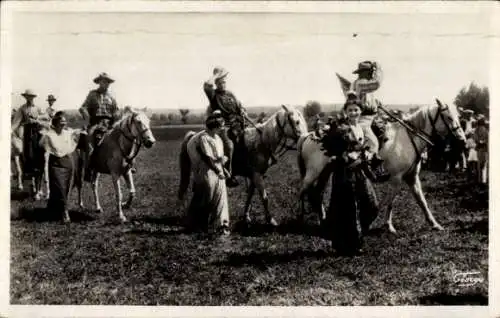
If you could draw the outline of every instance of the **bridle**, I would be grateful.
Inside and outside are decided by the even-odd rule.
[[[138,128],[136,120],[137,114],[133,114],[124,122],[120,124],[119,129],[120,132],[123,137],[132,143],[132,149],[130,154],[126,154],[119,143],[119,147],[122,154],[129,165],[138,154],[140,149],[143,144],[143,134],[151,129],[150,128],[146,128],[141,131]],[[130,126],[134,125],[139,132],[138,136],[134,136],[130,127]],[[123,125],[127,128],[129,134],[125,133]]]
[[[433,119],[431,115],[430,108],[426,113],[428,118],[431,124],[432,130],[430,135],[425,132],[412,126],[409,122],[405,120],[404,123],[411,127],[413,129],[407,129],[408,133],[410,133],[424,140],[428,145],[432,146],[434,145],[427,140],[435,140],[438,138],[442,139],[436,128],[436,124],[439,118],[443,123],[447,130],[455,136],[455,132],[461,128],[459,124],[457,127],[452,128],[445,119],[443,113],[444,111],[449,110],[449,105],[444,106],[437,100],[438,108]],[[420,158],[423,151],[419,151],[415,142],[414,138],[410,138],[413,148]],[[424,135],[427,139],[421,137],[419,134]]]
[[[286,117],[283,124],[281,124],[279,118],[278,113],[275,117],[276,125],[278,128],[280,136],[280,138],[278,141],[278,150],[276,150],[276,153],[278,153],[278,157],[282,157],[284,154],[290,150],[294,150],[297,149],[292,146],[287,144],[288,137],[286,136],[285,129],[287,125],[288,124],[291,128],[293,132],[297,139],[294,141],[297,141],[299,137],[298,138],[298,133],[296,128],[291,117],[291,113],[287,111],[285,111],[286,115]]]

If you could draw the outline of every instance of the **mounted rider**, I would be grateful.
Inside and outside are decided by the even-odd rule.
[[[372,129],[373,121],[377,114],[378,108],[381,104],[379,100],[374,97],[374,92],[380,88],[382,79],[381,69],[376,62],[368,61],[364,61],[358,64],[358,68],[352,73],[358,75],[358,77],[351,85],[350,89],[347,93],[347,100],[358,100],[362,106],[362,113],[360,119],[360,124],[363,128],[366,141],[366,145],[372,155],[372,162],[375,174],[378,180],[383,180],[388,178],[389,176],[388,172],[384,169],[383,160],[378,154],[379,148],[379,141]]]
[[[221,112],[226,125],[220,132],[220,136],[223,142],[225,154],[228,158],[226,168],[231,176],[226,179],[226,184],[231,187],[236,187],[239,183],[232,173],[234,146],[235,140],[239,138],[243,132],[245,120],[249,120],[244,108],[241,103],[232,92],[226,90],[226,78],[228,73],[223,67],[215,67],[212,75],[204,84],[203,89],[209,101],[209,115],[218,109]]]
[[[92,81],[100,86],[98,88],[90,91],[87,96],[79,111],[82,116],[88,123],[87,131],[88,135],[87,140],[88,148],[86,152],[86,169],[85,178],[88,182],[90,179],[89,162],[91,151],[96,148],[104,133],[111,128],[114,122],[118,120],[119,116],[119,111],[116,100],[112,94],[108,90],[110,84],[115,81],[106,73],[102,72]]]

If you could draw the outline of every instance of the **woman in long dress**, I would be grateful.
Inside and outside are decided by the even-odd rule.
[[[47,206],[48,212],[62,214],[64,222],[70,222],[70,218],[68,212],[68,198],[74,182],[75,171],[78,160],[76,151],[80,130],[75,130],[66,127],[67,122],[64,116],[62,111],[56,113],[52,120],[52,126],[48,132],[42,137],[40,143],[45,150],[49,155],[48,165],[50,194]]]
[[[375,192],[370,179],[375,178],[369,165],[374,154],[365,150],[365,137],[359,119],[361,112],[361,106],[355,101],[348,101],[343,107],[348,120],[337,125],[330,133],[336,135],[336,140],[333,144],[335,161],[334,172],[332,176],[332,185],[330,205],[327,216],[327,224],[333,247],[339,254],[350,255],[360,252],[363,244],[363,238],[372,223],[378,215],[378,204]]]
[[[229,175],[228,171],[223,166],[227,159],[224,155],[224,150],[222,141],[218,135],[224,124],[224,121],[220,113],[216,111],[206,119],[206,128],[190,141],[195,143],[194,147],[188,147],[189,154],[191,158],[198,157],[199,164],[193,167],[193,196],[188,211],[189,224],[192,230],[199,231],[208,232],[212,234],[220,233],[225,235],[229,234],[229,212],[227,190],[225,180]]]

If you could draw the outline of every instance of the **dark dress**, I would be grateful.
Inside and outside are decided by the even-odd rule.
[[[346,153],[356,154],[361,154],[364,142],[344,140],[344,142],[337,142],[336,147],[336,154],[337,158],[333,169],[331,195],[329,208],[327,214],[327,222],[329,237],[332,242],[333,248],[340,254],[354,254],[362,248],[364,239],[370,225],[378,215],[378,204],[375,192],[371,181],[368,177],[371,173],[368,162],[360,155],[360,160],[356,164],[354,160],[348,159]],[[341,140],[347,138],[342,135],[345,131],[345,125],[343,130],[337,127],[332,133],[339,135],[337,140]]]

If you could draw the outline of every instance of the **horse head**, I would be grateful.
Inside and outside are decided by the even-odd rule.
[[[150,120],[145,113],[139,111],[131,110],[129,115],[127,115],[128,120],[126,120],[128,128],[132,136],[139,139],[143,143],[146,148],[151,148],[156,141],[150,128]]]
[[[308,132],[307,124],[301,112],[295,108],[282,105],[282,110],[277,113],[276,121],[279,128],[287,138],[291,138],[296,142],[300,137]]]
[[[458,111],[455,105],[443,105],[439,99],[436,99],[436,105],[429,107],[429,116],[433,130],[432,135],[437,136],[442,139],[446,139],[450,135],[454,137],[456,141],[465,145],[466,137],[461,125]]]

